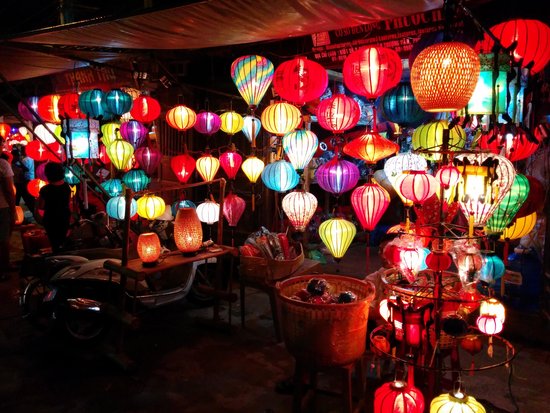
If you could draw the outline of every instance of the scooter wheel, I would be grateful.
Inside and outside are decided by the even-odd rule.
[[[105,334],[108,329],[108,322],[103,315],[85,311],[80,311],[78,312],[69,312],[68,314],[64,314],[63,323],[68,336],[75,341],[83,344],[95,342],[101,339]]]
[[[47,330],[52,328],[55,322],[53,318],[52,312],[44,302],[44,299],[52,290],[49,285],[42,280],[37,278],[35,278],[28,283],[24,289],[21,298],[22,316],[30,322],[36,327],[43,330]]]

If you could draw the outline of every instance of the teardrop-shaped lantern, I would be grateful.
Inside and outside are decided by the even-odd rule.
[[[105,190],[109,196],[114,197],[119,196],[123,193],[124,187],[123,189],[122,181],[119,179],[111,179],[101,183],[101,185]]]
[[[161,108],[159,102],[155,99],[150,96],[145,95],[141,95],[134,99],[132,109],[131,107],[130,113],[133,119],[143,123],[148,123],[152,122],[158,118],[161,112]]]
[[[171,168],[177,178],[180,182],[185,183],[189,180],[192,174],[195,169],[196,163],[195,159],[186,153],[172,157],[170,162]]]
[[[359,121],[361,114],[361,110],[359,105],[354,99],[343,94],[336,94],[329,98],[322,100],[317,107],[317,117],[319,126],[330,131],[335,134],[339,134],[354,127]]]
[[[510,240],[519,239],[528,234],[533,230],[537,221],[537,213],[533,211],[533,213],[524,217],[518,218],[512,221],[511,225],[507,228],[505,228],[499,240],[502,241]]]
[[[180,131],[184,131],[190,129],[195,125],[197,118],[196,112],[184,105],[178,105],[167,111],[166,116],[166,120],[169,125],[173,128]]]
[[[273,104],[272,104],[265,108],[261,115],[261,122],[265,130],[277,136],[282,136],[292,131],[298,127],[301,121],[301,112],[297,107],[289,103],[283,102],[278,102]]]
[[[297,58],[281,63],[274,72],[273,86],[278,95],[283,99],[301,106],[308,102],[320,97],[326,89],[328,84],[328,75],[323,66],[316,62],[303,57],[297,57]]]
[[[402,72],[402,64],[399,55],[393,50],[388,48],[377,46],[368,46],[359,49],[349,54],[344,61],[342,73],[346,87],[355,93],[364,96],[368,99],[375,99],[394,86],[400,81]]]
[[[120,89],[115,88],[106,93],[104,97],[104,103],[107,110],[114,115],[119,116],[129,111],[132,107],[133,102],[132,98],[129,94],[125,92]]]
[[[409,171],[404,174],[403,179],[399,180],[399,192],[406,198],[415,204],[420,205],[434,194],[438,188],[437,180],[431,175],[426,173],[426,171]]]
[[[441,160],[442,156],[440,152],[442,149],[444,130],[448,128],[448,120],[438,120],[427,123],[416,128],[413,134],[412,141],[413,150],[417,151],[427,159],[437,161]],[[448,133],[449,137],[448,146],[447,150],[452,151],[458,151],[465,147],[466,141],[466,134],[463,128],[456,124]]]
[[[194,208],[180,208],[177,212],[174,222],[174,240],[179,251],[185,254],[189,253],[193,253],[197,251],[201,248],[203,235],[201,222]]]
[[[219,168],[220,164],[219,160],[208,153],[202,156],[196,160],[196,168],[199,174],[204,181],[212,181],[214,178]]]
[[[59,102],[61,96],[56,94],[51,95],[47,95],[40,98],[38,102],[38,113],[43,120],[47,122],[58,124],[61,120],[59,114],[58,102]]]
[[[138,215],[144,219],[153,220],[160,216],[164,213],[166,206],[164,201],[161,197],[151,194],[145,194],[137,200],[137,211]]]
[[[411,69],[411,84],[417,100],[422,109],[428,112],[449,112],[459,110],[466,106],[471,97],[476,86],[480,70],[480,62],[477,53],[468,45],[458,42],[443,42],[428,47],[421,52],[416,58]]]
[[[117,196],[109,199],[106,205],[106,211],[109,216],[114,219],[121,220],[125,220],[125,212],[126,202],[124,196]],[[130,215],[131,217],[135,215],[137,211],[137,204],[135,200],[131,198],[130,211]]]
[[[221,119],[217,114],[213,112],[205,111],[197,114],[196,122],[193,128],[198,132],[210,136],[217,132],[221,126]]]
[[[363,132],[344,146],[343,151],[347,155],[355,158],[364,160],[367,164],[375,164],[380,160],[388,157],[398,152],[399,150],[399,145],[385,138],[377,132]]]
[[[150,179],[144,171],[140,169],[133,169],[124,174],[122,180],[125,185],[130,188],[135,192],[139,192],[145,190],[150,183]]]
[[[100,129],[102,134],[102,141],[105,146],[107,146],[115,140],[117,139],[121,139],[120,130],[121,124],[117,122],[109,122],[102,125]]]
[[[112,163],[118,170],[122,170],[126,169],[134,153],[134,147],[128,142],[122,139],[117,139],[106,147],[107,154]]]
[[[144,142],[148,132],[148,129],[140,122],[136,120],[131,120],[120,125],[120,133],[122,137],[126,140],[136,149],[140,147]]]
[[[219,160],[221,166],[228,178],[232,180],[235,179],[237,173],[241,166],[242,162],[242,158],[240,154],[239,155],[236,151],[230,150],[221,154]]]
[[[255,183],[262,173],[265,167],[265,165],[263,161],[255,156],[249,156],[242,164],[241,168],[251,183]]]
[[[378,184],[372,183],[366,183],[366,184],[358,187],[351,193],[351,203],[357,217],[362,227],[366,231],[373,231],[376,226],[384,214],[388,207],[390,202],[390,196],[388,192]]]
[[[374,398],[374,413],[424,413],[424,398],[420,390],[412,385],[408,385],[405,381],[395,381],[384,384],[376,390]]]
[[[269,164],[264,168],[261,174],[262,180],[265,186],[270,189],[279,192],[285,192],[294,188],[299,182],[299,177],[292,165],[288,161],[280,160]]]
[[[209,225],[211,225],[219,221],[220,205],[214,201],[210,200],[206,200],[206,201],[199,205],[197,207],[196,211],[200,221]]]
[[[516,174],[514,181],[510,189],[503,198],[491,216],[487,221],[486,226],[487,233],[500,233],[512,222],[516,214],[527,198],[529,191],[529,181],[523,174]]]
[[[319,235],[324,244],[329,250],[337,262],[344,256],[352,242],[356,234],[356,228],[353,223],[342,218],[332,218],[321,223],[319,227]]]
[[[103,91],[100,89],[93,89],[81,93],[79,99],[79,106],[81,111],[85,114],[91,118],[105,118],[109,117],[108,113],[104,105],[104,100],[105,96]]]
[[[318,202],[316,197],[309,192],[296,190],[298,191],[293,191],[284,196],[282,200],[282,208],[295,230],[301,232],[307,231],[306,229],[317,208]]]
[[[301,129],[289,133],[284,136],[282,142],[283,149],[287,155],[293,167],[297,170],[303,170],[310,162],[318,146],[318,139],[315,133],[305,129]]]
[[[243,124],[242,131],[248,140],[251,144],[256,138],[260,131],[261,127],[261,122],[258,118],[248,115],[243,118]]]
[[[402,127],[418,127],[422,122],[428,118],[429,114],[422,109],[414,96],[410,82],[400,82],[398,85],[392,88],[382,95],[378,107],[381,108],[384,118],[389,121],[396,123]]]
[[[274,73],[274,67],[271,61],[264,57],[256,55],[248,55],[237,58],[232,64],[230,71],[231,77],[237,88],[240,94],[249,106],[253,108],[257,107],[268,89],[271,83]]]
[[[241,217],[245,210],[246,206],[246,201],[242,198],[230,191],[226,197],[225,197],[223,205],[223,214],[227,221],[230,227],[236,227]]]
[[[242,116],[234,111],[229,111],[221,114],[220,116],[221,124],[220,129],[224,132],[231,136],[240,131],[241,131],[244,125],[244,121]]]
[[[161,161],[162,157],[161,151],[155,148],[145,147],[139,147],[135,152],[135,157],[140,167],[149,175],[153,174],[157,168]]]
[[[78,119],[85,119],[86,115],[81,111],[78,103],[79,99],[79,93],[68,93],[61,96],[58,102],[58,107],[59,115],[65,118]]]
[[[336,155],[329,161],[319,166],[315,173],[315,177],[320,187],[324,190],[338,196],[339,195],[350,190],[356,186],[360,176],[359,168],[351,162],[339,159]]]

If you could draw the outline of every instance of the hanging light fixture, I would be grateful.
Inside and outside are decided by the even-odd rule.
[[[316,197],[309,192],[297,190],[289,193],[282,198],[282,208],[295,230],[303,233],[306,229],[317,208],[318,202]]]
[[[126,201],[124,196],[117,196],[109,199],[106,205],[106,211],[109,216],[114,219],[121,220],[125,220],[125,215]],[[137,211],[137,205],[136,201],[132,198],[130,205],[130,217],[135,215]]]
[[[319,227],[319,235],[324,244],[329,250],[337,262],[344,256],[352,242],[356,234],[356,228],[353,223],[342,218],[332,218],[321,223]]]
[[[194,208],[179,208],[174,221],[174,240],[179,251],[185,254],[194,253],[201,248],[203,235],[201,222]]]
[[[122,178],[122,182],[134,192],[139,192],[145,190],[150,183],[150,179],[144,171],[140,169],[132,169],[124,174]]]
[[[413,150],[417,151],[428,160],[439,161],[442,159],[443,141],[444,130],[449,129],[449,124],[447,120],[436,120],[422,125],[415,129],[412,138],[412,144]],[[455,152],[463,149],[466,143],[466,133],[461,126],[456,125],[448,131],[449,139],[447,149],[449,151]]]
[[[263,98],[272,81],[274,73],[274,67],[271,61],[262,56],[256,55],[248,55],[237,58],[232,64],[230,71],[231,77],[241,95],[251,109],[255,109]]]
[[[377,132],[372,131],[368,131],[362,133],[357,137],[352,140],[343,147],[343,152],[349,156],[363,160],[368,164],[375,164],[379,161],[392,155],[399,151],[399,145],[385,138]]]
[[[114,141],[121,138],[120,131],[121,124],[118,122],[110,122],[103,124],[100,128],[102,135],[101,139],[104,145],[107,146]]]
[[[196,122],[193,128],[198,132],[210,136],[217,132],[221,126],[221,119],[216,113],[208,111],[197,113]]]
[[[219,204],[214,201],[210,200],[204,200],[206,201],[197,206],[196,211],[200,221],[210,225],[214,223],[218,222],[220,213],[220,208]]]
[[[116,88],[112,89],[105,94],[104,101],[105,106],[108,111],[116,116],[120,116],[128,111],[132,108],[133,104],[133,100],[131,96],[127,93],[120,89]]]
[[[486,133],[483,133],[479,141],[480,147],[485,150],[489,150],[494,153],[503,155],[512,162],[525,159],[535,153],[541,143],[534,135],[520,127],[512,124],[506,124],[499,126],[495,126]]]
[[[395,123],[402,127],[417,127],[430,115],[422,110],[415,97],[412,90],[411,84],[408,82],[401,82],[396,86],[390,89],[382,95],[378,106],[381,110],[384,118],[391,122]]]
[[[438,170],[435,177],[438,182],[442,185],[444,189],[448,189],[456,185],[460,179],[461,175],[459,170],[451,164],[447,164],[449,165],[444,165],[440,168]]]
[[[196,160],[196,168],[199,174],[204,181],[212,181],[215,177],[220,165],[220,161],[209,153],[207,153],[202,156]]]
[[[260,131],[261,127],[261,122],[258,118],[248,115],[243,118],[243,124],[242,131],[250,143],[256,142],[255,140]]]
[[[265,166],[265,167],[261,173],[262,180],[265,186],[270,189],[279,192],[285,192],[294,188],[299,182],[299,176],[291,163],[283,160],[279,160]]]
[[[220,117],[221,122],[220,129],[227,134],[231,136],[242,130],[244,124],[244,120],[242,116],[234,111],[229,111],[221,114]]]
[[[59,115],[65,118],[80,119],[85,119],[86,115],[80,109],[78,105],[79,95],[78,93],[69,93],[61,95],[58,102],[58,107]]]
[[[225,198],[223,204],[223,214],[227,221],[230,227],[236,227],[245,210],[246,206],[246,201],[242,198],[230,191]]]
[[[133,100],[133,104],[131,109],[129,112],[133,119],[143,123],[150,123],[157,119],[161,112],[161,108],[159,102],[155,99],[150,96],[146,95],[140,95]],[[124,113],[129,111],[126,111],[120,114]]]
[[[518,218],[513,221],[510,226],[504,229],[500,238],[500,241],[519,239],[528,234],[533,230],[537,221],[537,214],[538,213],[534,212],[526,216]]]
[[[328,84],[328,75],[326,70],[318,63],[303,57],[296,57],[298,58],[283,62],[278,66],[274,73],[273,86],[278,95],[283,99],[301,106],[320,97],[326,89]]]
[[[278,136],[282,136],[292,131],[298,127],[302,119],[300,110],[295,106],[289,103],[283,102],[278,102],[272,104],[265,108],[261,115],[261,123],[268,132]]]
[[[390,196],[388,192],[378,184],[372,183],[366,183],[365,185],[357,187],[351,194],[351,202],[355,213],[361,224],[362,228],[366,231],[373,231],[387,209],[390,202]]]
[[[360,174],[358,167],[351,162],[342,159],[338,159],[338,155],[335,155],[331,160],[319,166],[315,173],[315,177],[320,187],[324,190],[338,196],[354,188],[357,184]]]
[[[154,266],[158,263],[158,259],[161,253],[161,247],[160,240],[157,234],[153,232],[143,233],[139,235],[137,243],[137,251],[138,255],[142,261],[143,267],[149,267]]]
[[[265,165],[263,161],[255,156],[251,155],[242,164],[241,168],[251,183],[255,183],[262,173],[264,169]]]
[[[153,220],[161,216],[164,212],[166,208],[165,202],[161,197],[151,194],[145,194],[137,200],[137,212],[139,216],[145,219]]]
[[[514,181],[511,187],[487,221],[486,226],[486,230],[489,234],[494,233],[501,233],[513,220],[516,214],[527,198],[529,191],[529,182],[525,175],[520,174],[516,174]]]
[[[123,189],[122,181],[119,179],[111,179],[109,180],[105,180],[107,181],[101,183],[101,185],[110,197],[114,197],[119,196],[123,193],[124,187]]]
[[[424,398],[420,390],[413,386],[409,386],[406,382],[395,380],[395,381],[384,384],[376,390],[374,398],[374,413],[423,413],[424,409]]]
[[[148,132],[148,128],[146,127],[140,122],[136,120],[131,120],[120,125],[120,135],[132,145],[136,149],[140,147],[144,142]]]
[[[343,94],[336,94],[331,97],[320,101],[319,105],[317,107],[317,118],[320,127],[330,131],[334,134],[340,134],[349,129],[353,128],[358,122],[361,115],[361,110],[359,105],[354,99]]]
[[[41,97],[38,101],[37,111],[41,118],[46,122],[57,124],[61,122],[58,105],[61,96],[57,94],[48,95]]]
[[[195,160],[189,154],[186,153],[172,157],[170,162],[171,168],[177,178],[180,182],[185,183],[189,180],[195,168],[196,164]]]
[[[318,146],[318,139],[315,133],[309,130],[301,129],[289,133],[284,136],[282,142],[283,149],[295,170],[301,171],[308,165],[316,151]]]
[[[148,175],[152,175],[160,164],[162,157],[161,151],[155,148],[147,147],[139,147],[135,152],[135,158],[140,166]]]
[[[461,389],[457,390],[447,394],[441,394],[433,399],[430,405],[430,413],[486,413],[485,408],[474,398],[465,394]]]
[[[103,91],[100,89],[95,89],[82,92],[79,97],[79,107],[82,112],[86,115],[91,118],[97,118],[101,117],[105,119],[111,116],[109,114],[106,110],[104,104],[104,100],[105,96]]]
[[[219,160],[221,166],[228,178],[229,179],[234,180],[239,169],[242,163],[242,159],[241,155],[237,153],[234,145],[232,145],[229,150],[221,154]]]
[[[128,142],[122,139],[117,139],[106,147],[107,154],[113,165],[116,169],[120,170],[124,170],[127,166],[134,153],[134,147]]]
[[[191,128],[195,125],[197,118],[197,114],[193,110],[188,107],[184,105],[178,105],[168,110],[165,117],[168,125],[177,130],[181,131],[185,131]]]
[[[438,186],[437,180],[431,175],[426,173],[426,171],[409,171],[403,174],[403,179],[399,180],[399,188],[398,192],[402,194],[403,196],[417,205],[421,205],[425,201],[436,193]]]

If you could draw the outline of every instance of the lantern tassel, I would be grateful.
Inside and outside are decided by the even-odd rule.
[[[255,210],[255,188],[254,184],[252,184],[251,195],[251,209],[253,213]]]
[[[493,358],[493,343],[492,336],[489,336],[488,341],[488,348],[487,353],[490,358]]]
[[[469,371],[469,376],[474,376],[474,370],[475,366],[474,359],[472,356],[472,358]]]

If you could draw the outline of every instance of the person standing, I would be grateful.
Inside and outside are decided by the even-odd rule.
[[[16,215],[15,208],[15,188],[13,180],[13,172],[10,163],[2,157],[0,157],[0,281],[9,279],[10,243],[10,238],[15,222]]]
[[[16,191],[16,205],[20,205],[20,200],[22,198],[28,210],[33,214],[35,207],[35,199],[28,191],[27,185],[34,177],[34,160],[26,155],[25,149],[24,145],[19,147],[14,147],[12,150],[13,159],[12,160],[12,169],[14,173],[14,180]]]
[[[71,216],[70,205],[71,191],[70,187],[64,180],[65,175],[63,166],[60,163],[50,162],[45,165],[45,173],[48,183],[40,189],[38,201],[38,209],[43,211],[42,223],[44,227],[54,253],[58,252],[63,248],[69,228]],[[41,213],[39,212],[35,217]]]

